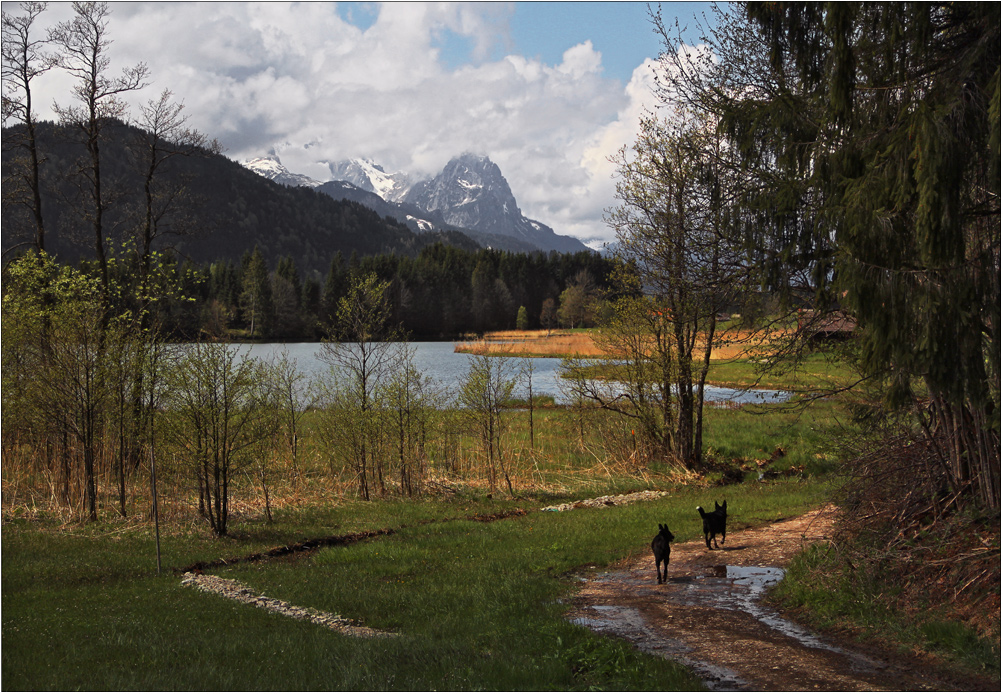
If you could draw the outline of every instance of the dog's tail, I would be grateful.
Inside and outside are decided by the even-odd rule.
[[[704,518],[706,513],[702,507],[698,505],[697,509],[702,519],[703,518]]]

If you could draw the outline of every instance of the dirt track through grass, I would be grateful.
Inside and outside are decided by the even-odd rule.
[[[721,550],[708,550],[702,539],[673,545],[666,583],[657,585],[651,552],[635,553],[607,572],[592,576],[574,600],[574,607],[568,618],[599,633],[621,637],[635,644],[640,650],[680,662],[692,668],[713,690],[783,691],[796,690],[861,691],[886,690],[981,690],[993,683],[961,681],[919,659],[904,656],[861,654],[862,645],[815,635],[758,602],[759,591],[750,588],[750,582],[737,577],[772,574],[777,580],[794,554],[808,544],[827,541],[832,533],[832,508],[728,534],[728,540]]]

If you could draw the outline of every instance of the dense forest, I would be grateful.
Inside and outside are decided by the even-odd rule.
[[[390,283],[391,321],[413,337],[450,338],[464,333],[519,328],[527,329],[592,326],[597,318],[593,301],[608,293],[615,261],[590,251],[573,254],[515,253],[486,249],[472,251],[440,243],[424,247],[416,256],[389,254],[345,257],[340,251],[330,258],[325,276],[301,273],[294,258],[281,255],[273,265],[258,246],[236,262],[226,259],[203,264],[164,262],[169,273],[176,277],[178,288],[175,298],[157,303],[156,316],[165,333],[179,339],[196,339],[201,335],[281,340],[314,340],[326,334],[339,301],[360,278],[371,275]],[[136,275],[124,265],[118,281],[126,287]]]

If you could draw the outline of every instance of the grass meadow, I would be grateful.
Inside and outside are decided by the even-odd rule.
[[[698,536],[701,525],[693,507],[726,496],[734,529],[794,515],[826,502],[831,482],[830,440],[838,420],[818,404],[816,414],[720,407],[707,411],[707,440],[712,458],[745,468],[749,483],[718,489],[716,472],[701,478],[670,466],[647,465],[632,451],[629,427],[592,412],[552,407],[534,409],[534,444],[530,447],[528,409],[506,411],[503,455],[515,496],[502,484],[490,493],[473,437],[458,442],[459,458],[429,462],[426,496],[410,500],[394,494],[373,502],[358,501],[309,434],[315,420],[304,419],[304,446],[296,476],[284,463],[271,470],[272,523],[267,521],[260,489],[250,474],[234,490],[234,516],[229,536],[215,539],[197,518],[181,477],[170,485],[169,460],[164,462],[165,511],[161,536],[163,573],[156,573],[156,546],[144,484],[134,480],[130,516],[118,517],[107,497],[98,522],[82,524],[23,492],[29,484],[22,479],[17,504],[5,501],[3,531],[3,681],[6,689],[331,690],[542,690],[546,689],[687,690],[701,687],[684,668],[565,621],[563,616],[581,575],[635,552],[645,552],[658,523],[667,523],[681,542]],[[388,531],[379,537],[282,559],[230,565],[206,571],[239,580],[265,595],[359,620],[364,625],[397,633],[395,638],[361,640],[181,586],[179,569],[196,563],[243,556],[303,540],[374,530]],[[548,512],[541,508],[581,497],[662,488],[671,494],[656,501],[600,509]],[[754,482],[762,468],[804,468],[798,476],[768,483]],[[601,454],[600,446],[622,446],[622,456]],[[484,516],[507,516],[489,523]]]
[[[163,455],[161,546],[163,573],[156,572],[156,546],[146,479],[140,473],[131,481],[129,512],[124,518],[115,511],[112,476],[101,477],[102,504],[97,522],[81,523],[76,515],[51,503],[51,484],[5,459],[2,540],[2,671],[5,690],[693,690],[702,686],[685,668],[566,621],[567,603],[584,575],[634,553],[645,553],[659,522],[669,525],[679,542],[697,538],[702,527],[693,507],[727,497],[731,531],[793,516],[829,502],[839,484],[849,417],[841,401],[829,398],[800,409],[787,406],[707,407],[704,440],[710,470],[700,475],[645,459],[628,424],[593,410],[549,406],[534,408],[532,444],[527,408],[505,411],[502,459],[513,493],[501,479],[490,489],[477,439],[464,433],[447,448],[430,450],[422,497],[406,498],[389,485],[386,495],[371,502],[358,501],[349,469],[332,460],[317,440],[318,414],[304,416],[298,463],[275,457],[268,470],[270,523],[259,478],[252,469],[234,478],[230,534],[216,539],[197,515],[197,501],[187,477]],[[182,569],[197,563],[237,558],[306,540],[379,530],[383,533],[365,540],[266,561],[230,563],[205,572],[240,580],[260,594],[355,619],[363,625],[396,633],[392,638],[362,640],[181,586]],[[648,489],[670,492],[656,501],[555,513],[541,508],[577,499]],[[908,637],[921,647],[962,637],[935,624]],[[818,580],[812,572],[803,572],[803,588]],[[847,605],[867,598],[847,591]]]
[[[664,660],[640,654],[623,642],[598,636],[563,619],[564,603],[582,572],[644,549],[659,521],[670,525],[680,541],[695,538],[701,530],[692,508],[720,492],[685,486],[662,500],[628,506],[555,513],[541,511],[530,499],[500,500],[477,498],[449,502],[347,502],[333,507],[283,510],[270,526],[260,522],[246,523],[236,537],[220,540],[181,533],[164,538],[166,566],[246,553],[279,541],[365,528],[390,528],[391,534],[293,559],[241,564],[212,571],[241,581],[269,596],[358,619],[365,625],[396,632],[397,638],[359,640],[181,586],[178,573],[152,571],[153,541],[148,529],[128,529],[113,521],[60,531],[44,530],[25,520],[4,525],[3,564],[3,669],[5,689],[416,690],[522,690],[565,689],[686,690],[700,687],[684,670]],[[726,490],[736,527],[796,514],[824,501],[826,485],[812,481],[790,481],[767,485],[742,485]],[[470,520],[475,515],[509,510],[517,505],[528,513],[492,522]]]

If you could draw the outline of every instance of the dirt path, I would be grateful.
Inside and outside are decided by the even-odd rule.
[[[625,638],[642,650],[687,664],[714,690],[789,691],[819,690],[840,691],[971,689],[971,684],[943,680],[916,663],[893,662],[853,650],[861,648],[814,635],[759,602],[760,593],[783,576],[782,569],[803,545],[828,539],[832,526],[832,514],[825,510],[765,526],[730,533],[721,550],[707,551],[703,540],[673,545],[666,584],[657,585],[653,558],[650,552],[629,557],[609,571],[592,577],[575,599],[570,619],[595,631]]]

